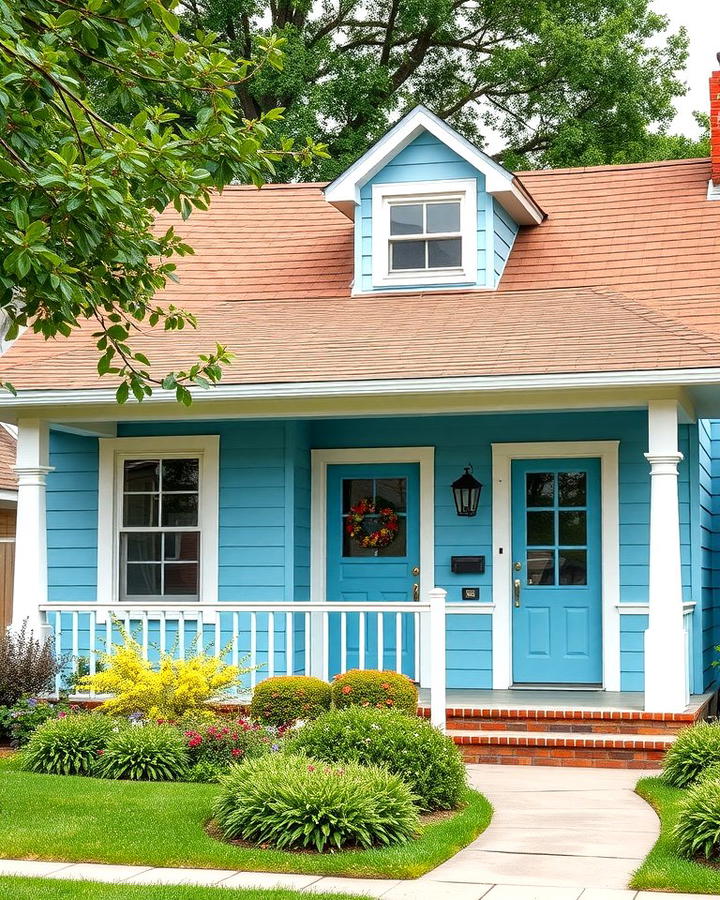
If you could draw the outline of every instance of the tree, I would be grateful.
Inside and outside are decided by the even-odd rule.
[[[274,175],[274,164],[288,157],[301,167],[326,154],[323,147],[309,139],[297,150],[290,139],[277,140],[270,131],[282,112],[271,106],[251,118],[241,116],[234,102],[235,92],[268,69],[282,70],[282,37],[257,37],[249,56],[238,59],[210,34],[179,35],[173,0],[0,0],[0,309],[10,319],[10,340],[26,325],[48,338],[69,335],[73,329],[93,323],[99,358],[98,371],[118,378],[117,400],[124,402],[131,393],[140,401],[161,384],[189,404],[189,384],[208,386],[218,380],[231,355],[221,344],[200,356],[187,370],[157,374],[146,357],[132,349],[132,335],[141,323],[170,331],[195,325],[195,317],[174,307],[163,308],[153,299],[173,274],[172,256],[193,252],[172,229],[155,234],[154,216],[171,204],[186,218],[194,208],[207,208],[211,188],[220,189],[232,181],[260,184]],[[108,119],[103,109],[115,106],[127,112],[121,120]]]
[[[651,12],[646,0],[389,0],[185,0],[183,20],[188,30],[203,25],[219,32],[235,51],[248,56],[261,36],[276,32],[287,40],[288,62],[282,72],[265,69],[257,78],[236,87],[237,105],[251,118],[275,106],[286,107],[285,125],[291,132],[318,133],[329,146],[331,158],[319,160],[303,174],[324,179],[334,177],[371,145],[399,115],[421,101],[481,147],[490,133],[503,146],[497,157],[512,168],[607,163],[624,147],[635,146],[641,155],[650,126],[662,130],[674,115],[673,100],[685,92],[677,76],[686,59],[686,33],[666,36],[667,20]],[[298,174],[290,164],[278,168],[282,179]]]

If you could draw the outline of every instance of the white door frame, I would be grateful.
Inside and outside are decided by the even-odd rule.
[[[493,477],[492,519],[493,547],[493,600],[495,607],[493,618],[493,688],[506,689],[512,685],[512,530],[511,463],[517,459],[584,458],[599,458],[601,466],[602,617],[603,688],[608,691],[620,691],[619,554],[619,509],[618,464],[619,441],[492,443]]]
[[[326,601],[327,558],[327,470],[329,465],[403,463],[419,463],[420,496],[419,500],[420,592],[422,598],[427,598],[431,589],[435,586],[434,543],[434,496],[435,492],[434,447],[423,446],[417,447],[311,449],[311,535],[310,596],[312,602],[322,603]],[[421,683],[426,684],[429,670],[429,659],[423,641],[420,648],[421,668]],[[427,629],[422,627],[421,634],[426,635]]]

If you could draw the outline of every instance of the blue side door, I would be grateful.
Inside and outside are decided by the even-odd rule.
[[[516,684],[600,684],[602,679],[601,532],[600,463],[598,459],[515,460],[512,465],[513,612],[513,679]]]
[[[412,571],[419,567],[419,466],[415,464],[370,464],[366,465],[334,465],[327,468],[327,600],[352,603],[393,602],[413,602],[414,585],[419,584],[419,576]],[[360,659],[360,614],[349,616],[347,622],[347,650],[345,668],[361,667],[371,669],[382,663],[382,668],[396,668],[397,622],[393,614],[383,615],[383,658],[378,657],[378,624],[376,615],[365,615],[365,660]],[[378,549],[363,548],[347,531],[347,517],[352,507],[365,498],[374,499],[377,505],[390,504],[398,515],[398,534],[389,545]],[[414,617],[409,614],[401,617],[401,655],[403,672],[414,679]],[[342,669],[340,615],[334,613],[330,618],[330,675]],[[367,517],[366,530],[374,530],[380,519]]]

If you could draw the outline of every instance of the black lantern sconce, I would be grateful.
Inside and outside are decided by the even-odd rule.
[[[465,468],[464,474],[452,483],[452,489],[457,515],[463,517],[471,517],[475,516],[477,512],[482,485],[472,474],[472,466],[470,465]]]

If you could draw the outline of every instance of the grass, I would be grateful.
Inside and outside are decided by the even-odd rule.
[[[640,779],[635,791],[655,809],[661,819],[661,833],[654,847],[632,878],[631,887],[636,889],[720,895],[720,870],[681,857],[677,852],[673,832],[677,819],[680,805],[686,792],[666,785],[659,777]]]
[[[227,869],[361,877],[415,878],[432,869],[464,847],[489,825],[492,810],[488,801],[479,793],[467,790],[464,806],[455,815],[425,825],[417,840],[395,847],[324,854],[302,853],[236,846],[213,839],[205,830],[218,786],[209,784],[126,782],[68,776],[37,775],[21,771],[18,757],[0,760],[0,777],[3,815],[0,819],[0,857],[8,858]]]
[[[0,877],[0,896],[20,900],[298,900],[309,895],[282,889],[244,889],[212,888],[189,886],[142,886],[103,884],[92,882],[36,878]],[[357,900],[357,898],[344,894],[323,894],[323,900]]]

